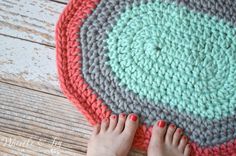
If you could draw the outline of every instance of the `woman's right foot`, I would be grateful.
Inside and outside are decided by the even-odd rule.
[[[148,151],[148,156],[190,156],[191,149],[189,143],[188,145],[188,140],[186,136],[181,134],[184,132],[179,128],[176,129],[176,126],[172,124],[171,123],[168,127],[165,121],[161,120],[160,120],[153,126],[151,139],[149,144]]]
[[[127,117],[126,114],[120,114],[118,118],[116,115],[114,115],[110,116],[110,119],[103,119],[101,125],[97,125],[94,129],[93,133],[90,140],[88,144],[88,147],[87,156],[126,156],[128,153],[131,147],[135,134],[136,131],[138,127],[138,116],[134,114],[129,114]]]

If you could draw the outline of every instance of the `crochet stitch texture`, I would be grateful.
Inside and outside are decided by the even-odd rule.
[[[110,1],[104,0],[71,0],[61,16],[56,28],[57,57],[58,72],[61,86],[66,96],[73,102],[92,124],[98,123],[101,119],[108,116],[112,113],[131,112],[139,114],[142,123],[137,132],[133,146],[139,149],[146,150],[150,138],[151,126],[156,120],[161,119],[171,122],[184,129],[189,138],[194,149],[193,155],[229,155],[236,154],[236,35],[236,2],[232,0],[212,0],[208,1],[182,0],[114,0]]]

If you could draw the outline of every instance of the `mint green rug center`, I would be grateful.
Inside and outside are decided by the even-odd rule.
[[[108,34],[107,45],[108,50],[107,55],[109,59],[108,63],[117,78],[119,78],[120,84],[138,95],[142,98],[152,101],[157,105],[160,103],[189,114],[209,119],[217,119],[234,114],[236,109],[236,29],[231,26],[231,24],[210,16],[194,12],[174,4],[170,4],[157,1],[153,3],[143,4],[127,10],[121,14],[116,24]]]

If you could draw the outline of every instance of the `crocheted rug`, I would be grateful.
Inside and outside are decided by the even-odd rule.
[[[236,0],[203,0],[199,1],[193,0],[71,0],[61,15],[56,30],[56,43],[58,72],[61,86],[64,93],[86,117],[93,125],[100,122],[103,118],[107,117],[112,113],[136,113],[140,116],[141,124],[135,137],[133,147],[142,150],[146,150],[150,139],[152,124],[159,119],[163,119],[184,129],[186,134],[190,139],[194,151],[193,155],[201,155],[228,156],[236,154]]]

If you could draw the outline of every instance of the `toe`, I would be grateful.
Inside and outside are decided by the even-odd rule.
[[[115,129],[115,130],[117,133],[121,133],[124,129],[126,118],[126,114],[125,113],[121,113],[120,115],[119,113],[119,117],[117,125]]]
[[[183,136],[182,137],[179,144],[178,148],[180,152],[184,153],[184,150],[187,144],[188,140],[188,139],[185,135]]]
[[[95,136],[99,133],[100,129],[100,124],[96,124],[93,128],[92,136]]]
[[[109,123],[109,121],[106,117],[104,120],[103,118],[101,125],[100,132],[105,132],[107,130]]]
[[[113,131],[115,128],[117,124],[117,116],[113,114],[113,115],[110,116],[110,121],[108,129],[108,131]]]
[[[139,120],[137,115],[135,114],[130,114],[127,118],[126,122],[125,123],[125,127],[123,132],[124,134],[129,136],[132,137],[134,136],[138,127],[138,120]]]
[[[151,139],[150,144],[155,146],[162,145],[164,143],[164,139],[167,128],[166,123],[164,120],[161,120],[159,121],[153,126]]]
[[[191,152],[191,148],[189,144],[187,144],[184,150],[184,156],[190,156]]]
[[[178,147],[180,140],[181,137],[183,132],[182,129],[178,128],[177,129],[174,134],[173,137],[173,141],[172,142],[175,147]]]
[[[170,145],[171,143],[172,145],[173,135],[176,129],[176,126],[174,124],[170,124],[167,130],[165,138],[166,143]]]

